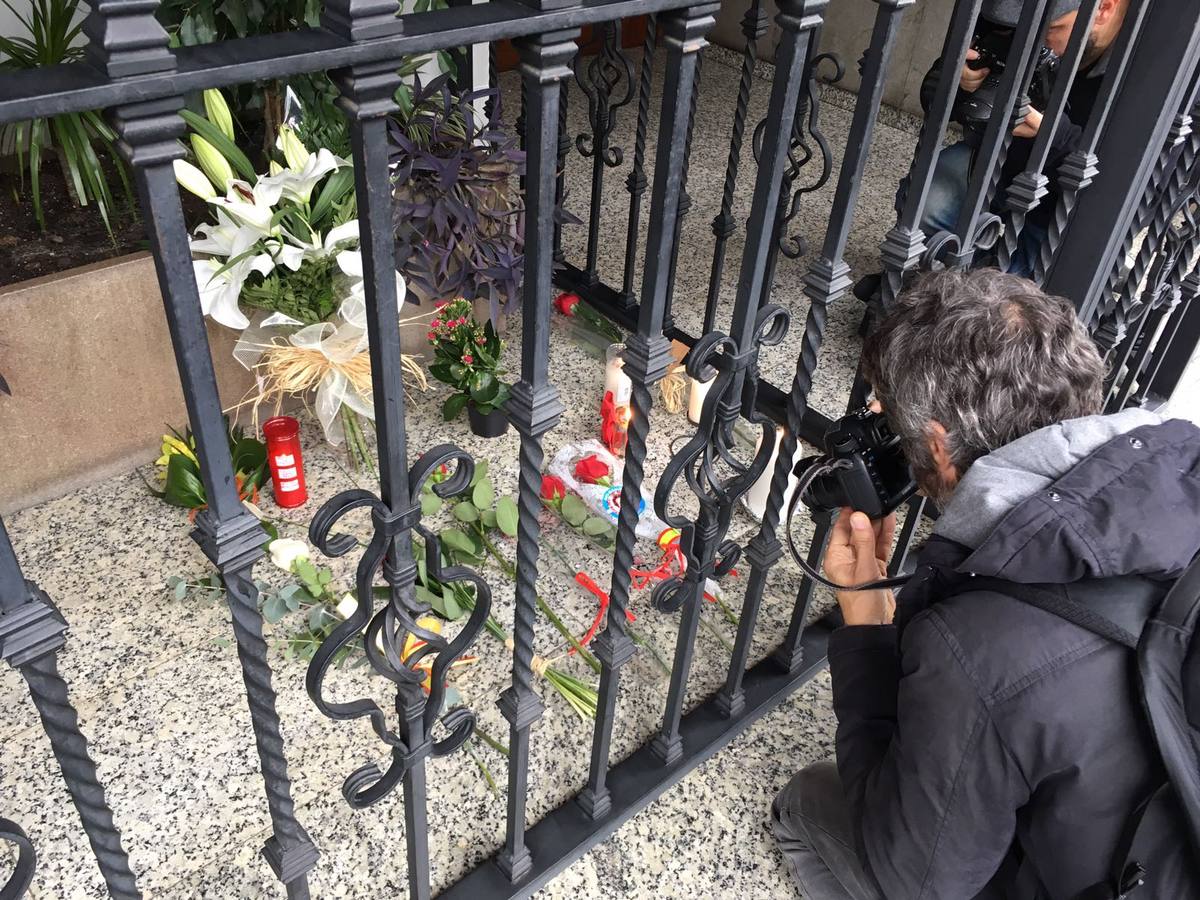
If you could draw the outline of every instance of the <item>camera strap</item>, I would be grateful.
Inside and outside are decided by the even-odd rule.
[[[816,478],[848,465],[844,460],[839,460],[811,466],[798,483],[787,509],[785,530],[789,549],[794,560],[808,578],[836,591],[858,591],[888,589],[904,585],[911,579],[911,575],[895,576],[855,585],[842,585],[824,577],[810,565],[797,548],[792,528],[792,524],[796,508],[804,494]]]

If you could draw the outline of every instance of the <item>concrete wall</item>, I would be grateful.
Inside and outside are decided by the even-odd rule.
[[[153,264],[148,254],[137,254],[0,289],[0,365],[14,396],[0,395],[0,514],[67,492],[85,483],[153,459],[167,425],[182,426],[187,420]],[[224,406],[240,401],[253,382],[252,376],[231,358],[235,332],[211,325],[209,337]]]
[[[918,92],[921,81],[932,63],[940,53],[954,0],[919,0],[905,10],[894,48],[883,103],[920,115]],[[846,74],[840,86],[855,92],[859,87],[858,60],[868,45],[878,5],[870,0],[832,0],[826,10],[819,46],[822,51],[836,52],[846,65]],[[745,44],[740,24],[751,0],[724,0],[713,35],[714,43],[740,51]],[[781,31],[773,20],[778,10],[773,0],[762,0],[771,20],[769,32],[760,42],[759,51],[762,58],[771,59]]]

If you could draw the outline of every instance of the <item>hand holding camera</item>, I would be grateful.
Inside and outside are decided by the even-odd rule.
[[[881,519],[872,521],[865,514],[846,507],[841,512],[833,528],[823,561],[823,567],[829,579],[840,584],[857,585],[887,577],[887,563],[891,551],[896,517],[893,512]],[[892,622],[896,604],[891,591],[886,588],[856,591],[839,591],[837,595],[846,625],[884,625]]]

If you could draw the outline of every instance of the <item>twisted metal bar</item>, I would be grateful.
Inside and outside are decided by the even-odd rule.
[[[116,900],[138,900],[142,897],[117,830],[85,738],[80,730],[77,714],[69,699],[67,684],[58,671],[56,655],[49,653],[20,666],[19,670],[26,683],[54,752],[111,896]]]
[[[703,68],[703,53],[697,53],[695,82],[689,103],[689,112],[685,143],[683,165],[680,181],[680,195],[676,219],[675,246],[681,246],[684,221],[692,209],[692,199],[687,190],[691,151]],[[672,311],[679,255],[676,253],[672,255],[668,278],[666,304],[663,316],[663,330],[669,332],[675,327]]]
[[[753,0],[742,20],[742,31],[745,37],[740,78],[723,185],[721,207],[711,226],[715,239],[714,252],[701,335],[708,334],[715,329],[716,310],[719,302],[728,240],[736,232],[736,224],[732,215],[752,86],[757,59],[757,44],[768,30],[768,18],[762,7],[762,0]]]
[[[674,242],[691,99],[695,84],[698,51],[704,46],[704,36],[713,24],[718,2],[708,2],[663,14],[659,21],[662,38],[668,49],[647,246],[637,330],[626,343],[625,370],[632,383],[631,407],[632,415],[622,477],[622,506],[618,518],[617,543],[606,628],[597,640],[596,655],[601,661],[600,706],[594,732],[588,783],[577,800],[592,819],[603,817],[611,807],[607,778],[613,720],[621,669],[634,655],[633,643],[625,629],[625,612],[628,601],[636,524],[640,507],[651,391],[673,362],[669,342],[662,334],[672,258],[678,248]]]
[[[1131,0],[1122,29],[1113,45],[1101,87],[1078,147],[1064,158],[1057,171],[1058,197],[1053,216],[1049,223],[1047,237],[1035,262],[1033,281],[1043,284],[1057,254],[1082,192],[1091,185],[1099,171],[1099,161],[1096,151],[1125,72],[1150,5],[1149,0]]]
[[[111,896],[120,900],[137,900],[141,898],[102,786],[68,694],[68,686],[57,669],[57,652],[64,644],[67,624],[49,597],[31,582],[25,582],[3,522],[0,518],[0,660],[7,661],[18,670],[26,682]],[[27,874],[20,863],[12,878],[13,885],[32,876],[32,859],[28,859]],[[23,861],[33,849],[21,847],[19,828],[14,836]]]
[[[648,16],[640,64],[633,162],[626,184],[630,197],[622,291],[619,297],[624,308],[631,309],[638,303],[634,287],[641,222],[640,222],[642,198],[648,186],[645,170],[645,153],[649,119],[649,108],[653,77],[653,59],[658,43],[657,15]]]
[[[884,311],[891,308],[907,274],[915,268],[927,254],[926,237],[937,238],[932,243],[944,245],[949,235],[926,236],[920,226],[958,88],[958,81],[952,74],[961,70],[972,39],[972,29],[983,0],[964,0],[955,4],[941,55],[944,68],[920,131],[909,174],[901,183],[899,208],[897,222],[881,243],[881,258],[884,265],[880,305]]]
[[[1084,0],[1080,8],[1066,48],[1055,77],[1054,85],[1025,169],[1015,177],[1007,192],[1006,201],[1008,216],[997,247],[1000,270],[1008,271],[1012,258],[1018,249],[1026,218],[1048,193],[1049,178],[1043,173],[1054,138],[1066,113],[1067,97],[1075,82],[1100,0]]]
[[[506,840],[496,863],[513,883],[522,880],[534,863],[525,837],[530,729],[543,713],[543,703],[532,687],[537,594],[541,468],[544,458],[542,437],[556,425],[564,409],[549,378],[549,354],[553,253],[553,217],[560,132],[560,102],[571,71],[567,64],[575,50],[576,29],[529,37],[518,42],[528,125],[526,204],[528,213],[524,262],[521,381],[514,386],[508,408],[509,417],[520,436],[518,500],[517,577],[514,613],[512,683],[502,694],[498,705],[509,724],[508,794]],[[602,144],[597,144],[597,163],[601,164]],[[592,215],[599,215],[598,200],[593,205]]]
[[[293,900],[307,900],[307,873],[317,862],[317,850],[296,820],[276,705],[251,569],[262,553],[263,534],[259,521],[244,508],[236,490],[225,425],[191,261],[191,251],[171,163],[184,154],[177,138],[184,128],[176,113],[183,100],[175,98],[120,108],[113,113],[122,152],[131,165],[149,235],[170,332],[209,505],[198,517],[193,537],[225,580],[247,695],[274,832],[261,852]]]

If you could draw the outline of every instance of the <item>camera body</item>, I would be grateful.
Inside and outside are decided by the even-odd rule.
[[[802,480],[813,466],[832,467],[831,471],[816,475],[800,498],[813,511],[830,511],[844,507],[860,511],[875,519],[888,515],[915,493],[917,486],[900,446],[900,438],[892,431],[883,414],[864,408],[835,421],[825,435],[825,455],[803,459],[795,467],[794,474]]]
[[[999,90],[1013,36],[1013,29],[994,27],[977,31],[970,46],[979,54],[978,59],[968,60],[967,65],[973,69],[989,69],[989,74],[975,92],[961,94],[953,110],[953,118],[963,126],[967,134],[978,141],[995,111]],[[1046,108],[1059,63],[1059,57],[1045,45],[1038,46],[1027,96],[1019,98],[1014,111],[1014,118],[1019,120],[1024,117],[1030,105],[1040,110]]]

